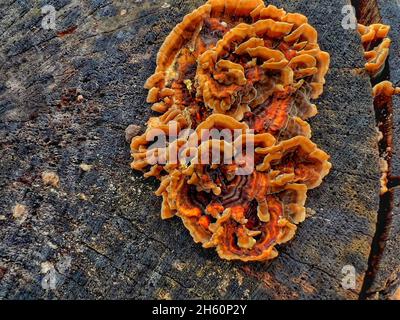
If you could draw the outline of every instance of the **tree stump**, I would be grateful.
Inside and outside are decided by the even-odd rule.
[[[342,28],[342,7],[349,4],[348,0],[269,1],[289,12],[299,12],[306,15],[319,34],[321,49],[331,54],[331,65],[323,95],[317,102],[319,113],[311,122],[314,141],[332,156],[333,169],[320,188],[310,192],[307,203],[308,219],[300,225],[295,239],[281,248],[279,257],[271,262],[245,263],[222,261],[215,252],[194,243],[178,220],[161,221],[160,216],[160,199],[154,195],[157,183],[130,169],[130,152],[124,130],[131,123],[143,128],[151,113],[143,83],[154,71],[156,53],[167,35],[182,17],[205,2],[200,0],[148,0],[127,2],[119,0],[80,1],[76,0],[18,1],[4,0],[0,6],[0,151],[0,299],[198,299],[358,299],[363,292],[379,209],[380,170],[374,109],[369,76],[365,73],[362,46],[357,31]],[[387,289],[394,286],[393,276],[399,265],[398,230],[387,252],[390,265],[386,261],[370,292],[381,292],[380,298],[387,298]],[[53,5],[56,11],[55,29],[43,29],[41,7],[47,4]],[[349,266],[356,272],[355,287],[349,289],[342,285]],[[396,217],[393,221],[398,229],[400,221]],[[396,189],[397,212],[399,193]]]

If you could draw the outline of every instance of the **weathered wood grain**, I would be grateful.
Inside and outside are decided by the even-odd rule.
[[[151,113],[145,99],[144,81],[154,70],[157,50],[174,25],[187,13],[204,2],[199,0],[149,1],[94,1],[56,0],[50,2],[58,9],[57,31],[42,29],[40,9],[45,1],[2,1],[0,8],[0,149],[0,299],[60,298],[64,299],[81,298],[141,299],[145,298],[312,299],[357,299],[367,270],[371,241],[374,234],[379,201],[379,171],[375,124],[369,77],[362,71],[363,61],[360,40],[356,32],[342,29],[342,6],[350,2],[346,0],[270,1],[290,11],[299,11],[307,15],[318,30],[322,49],[331,53],[332,63],[324,94],[318,102],[319,114],[312,122],[314,140],[332,156],[333,170],[320,188],[309,193],[309,218],[301,225],[294,241],[280,249],[281,255],[271,263],[244,264],[221,261],[214,252],[196,245],[178,220],[160,221],[160,200],[153,195],[156,181],[146,181],[137,173],[130,170],[129,147],[124,138],[124,129],[130,124],[143,125]],[[357,272],[357,287],[353,290],[342,289],[342,267],[353,265]],[[60,176],[60,188],[43,185],[41,173],[46,170],[55,171]],[[12,210],[17,203],[27,206],[26,220],[13,217]],[[44,290],[42,281],[53,269],[57,282],[50,288]],[[79,168],[80,163],[92,164],[93,168],[86,172]]]
[[[400,96],[394,96],[392,100],[392,114],[391,114],[393,125],[391,132],[393,141],[392,146],[392,157],[390,162],[391,168],[389,185],[395,188],[390,191],[390,211],[386,220],[386,225],[382,234],[381,249],[381,255],[376,273],[369,289],[369,294],[374,298],[386,299],[393,296],[396,289],[400,287],[400,220],[399,216],[400,210],[400,194],[399,190],[400,172]],[[396,0],[378,0],[377,3],[382,22],[391,26],[390,37],[392,40],[386,78],[398,86],[400,85],[400,2]]]

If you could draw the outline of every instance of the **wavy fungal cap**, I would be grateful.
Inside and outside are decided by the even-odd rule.
[[[373,77],[378,76],[384,69],[386,60],[389,54],[391,42],[391,40],[387,37],[390,31],[390,26],[381,24],[373,24],[369,26],[365,26],[361,24],[358,25],[358,30],[361,35],[361,40],[365,50],[364,56],[367,61],[365,68],[369,74]]]
[[[400,94],[400,87],[394,87],[393,83],[392,83],[389,81],[382,81],[373,87],[373,95],[374,97],[383,96],[390,97],[397,94]]]
[[[275,246],[289,241],[296,234],[296,225],[305,220],[305,203],[308,189],[318,187],[330,170],[329,156],[311,141],[311,127],[306,120],[317,113],[317,108],[311,101],[322,94],[330,61],[330,55],[318,46],[318,33],[308,22],[307,17],[297,13],[288,13],[271,5],[265,6],[262,0],[211,0],[186,16],[170,33],[158,52],[156,72],[144,83],[148,91],[147,101],[160,116],[150,118],[146,132],[131,141],[132,169],[144,171],[146,177],[154,176],[161,182],[156,194],[162,197],[162,219],[179,216],[195,241],[207,248],[214,247],[221,258],[229,260],[256,261],[272,259],[278,255]],[[176,139],[162,148],[149,148],[155,131],[164,132],[168,137],[171,123],[176,124],[176,134],[181,134],[192,128],[190,135]],[[243,133],[232,142],[214,138],[204,141],[202,134],[204,129],[237,130]],[[188,163],[174,163],[169,156],[178,150],[193,156]],[[222,159],[233,157],[234,161],[208,164],[203,160],[220,153]],[[379,28],[364,30],[365,37],[384,36],[385,31]],[[249,141],[254,142],[254,152],[248,152],[244,145]],[[250,162],[255,164],[245,175],[238,175]],[[186,141],[199,141],[198,147],[185,147]],[[378,53],[369,63],[378,63],[383,53]],[[238,154],[242,155],[241,160],[233,156]],[[157,163],[152,159],[163,159]]]

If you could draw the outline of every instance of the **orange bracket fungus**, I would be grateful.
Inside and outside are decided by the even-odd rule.
[[[369,27],[358,23],[358,30],[361,35],[361,40],[365,51],[364,56],[367,61],[365,68],[371,77],[375,77],[379,75],[383,70],[385,66],[386,61],[390,51],[391,39],[387,37],[390,31],[390,26],[381,24],[371,24]]]
[[[161,218],[179,217],[195,241],[207,248],[215,248],[220,257],[227,260],[260,261],[272,259],[278,255],[275,246],[293,239],[298,224],[305,220],[305,205],[307,190],[318,187],[331,168],[328,155],[311,141],[311,127],[306,121],[317,113],[317,108],[311,101],[322,94],[326,74],[329,68],[330,56],[319,48],[317,31],[309,24],[306,17],[297,13],[288,13],[271,5],[265,6],[263,0],[210,0],[205,4],[189,14],[171,32],[159,50],[155,72],[144,85],[149,90],[147,101],[160,116],[150,118],[145,134],[133,138],[131,143],[132,167],[160,180],[160,187],[155,193],[163,198]],[[205,138],[204,132],[213,132]],[[228,139],[234,133],[234,138]]]
[[[375,99],[380,98],[385,98],[390,97],[397,94],[400,94],[400,89],[398,86],[397,88],[389,81],[382,81],[373,87],[373,96]]]

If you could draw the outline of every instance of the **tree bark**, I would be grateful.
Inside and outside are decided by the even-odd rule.
[[[153,193],[158,184],[129,169],[130,153],[124,131],[129,124],[144,126],[151,113],[143,83],[154,71],[156,54],[165,37],[182,17],[205,2],[198,0],[152,0],[134,1],[100,0],[94,1],[60,0],[49,1],[56,9],[56,30],[43,29],[41,8],[37,1],[8,1],[0,4],[0,200],[0,299],[80,299],[143,299],[147,298],[176,299],[203,298],[216,299],[359,299],[366,273],[379,210],[379,158],[370,80],[363,68],[364,61],[360,38],[356,31],[342,29],[342,6],[350,3],[346,0],[269,1],[289,11],[304,13],[318,30],[321,48],[331,54],[331,64],[324,93],[317,103],[319,114],[311,121],[313,141],[332,156],[333,169],[320,188],[309,192],[307,220],[301,224],[294,240],[279,248],[280,254],[274,261],[265,263],[242,263],[222,261],[213,250],[206,250],[195,244],[178,219],[162,221],[160,217],[160,200]],[[353,266],[357,275],[355,289],[346,289],[342,286],[344,266]],[[58,186],[42,180],[44,171],[56,172],[60,180]],[[397,239],[390,254],[393,263],[399,265]],[[388,271],[382,276],[385,289],[389,276]]]

